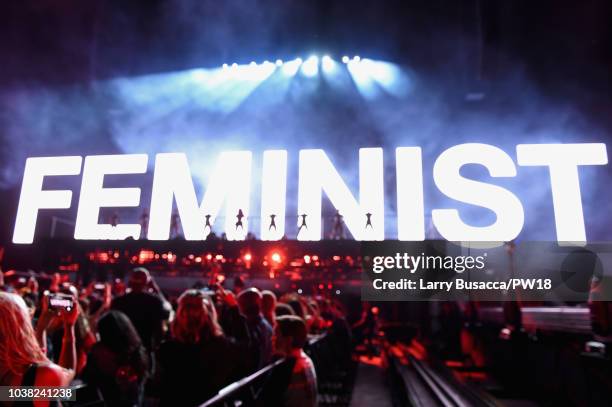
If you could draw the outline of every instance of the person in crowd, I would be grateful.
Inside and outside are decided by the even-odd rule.
[[[62,346],[62,342],[64,335],[64,326],[60,320],[56,319],[44,318],[43,315],[47,309],[48,301],[41,301],[42,312],[37,324],[36,333],[40,343],[46,345],[47,349],[47,356],[57,363],[60,356],[58,353]],[[76,354],[77,362],[76,369],[76,373],[79,374],[85,366],[87,361],[87,354],[96,341],[95,336],[90,327],[88,317],[83,311],[78,300],[74,304],[78,311],[78,316],[74,328],[75,332]],[[77,298],[77,290],[71,283],[61,283],[58,288],[58,293],[72,296],[73,298]]]
[[[308,332],[313,334],[322,332],[325,327],[324,326],[325,322],[321,316],[320,309],[318,303],[314,299],[304,300],[305,306],[308,310],[308,316],[306,322],[308,328]]]
[[[151,277],[147,269],[140,267],[132,270],[129,277],[129,284],[130,292],[122,296],[117,297],[112,301],[111,308],[114,310],[120,311],[127,315],[136,329],[141,339],[143,344],[147,350],[152,351],[157,347],[161,340],[166,322],[168,321],[172,310],[170,304],[166,301],[159,288]]]
[[[119,311],[110,311],[100,317],[97,324],[100,341],[94,345],[89,354],[87,365],[82,375],[83,380],[89,385],[96,387],[100,390],[107,405],[112,406],[133,406],[142,404],[144,385],[149,366],[149,359],[145,348],[135,328],[127,316]]]
[[[234,278],[233,285],[233,292],[235,295],[239,295],[245,288],[245,282],[242,276],[237,276]]]
[[[235,294],[231,291],[225,289],[218,283],[213,285],[216,300],[215,303],[219,312],[219,322],[226,337],[230,338],[246,352],[248,352],[251,340],[247,323],[247,319],[240,312]]]
[[[287,304],[293,309],[295,315],[303,319],[304,320],[306,320],[306,313],[304,309],[303,305],[299,299],[295,296],[293,296],[293,297],[287,300]]]
[[[277,302],[276,296],[273,292],[268,290],[264,290],[261,294],[262,294],[262,313],[264,317],[273,328],[275,325],[275,310]]]
[[[303,350],[307,340],[307,328],[305,323],[300,317],[294,316],[281,316],[276,319],[277,324],[275,328],[273,340],[274,348],[275,353],[280,356],[293,359],[294,363],[288,387],[284,395],[283,405],[293,407],[312,407],[317,406],[317,383],[316,374],[313,362],[310,358]]]
[[[75,325],[78,315],[78,308],[74,307],[69,311],[64,309],[57,314],[45,306],[41,315],[41,319],[49,319],[56,318],[60,320],[64,327],[61,353],[58,364],[51,362],[47,357],[44,349],[38,342],[31,323],[30,315],[22,298],[14,294],[0,292],[0,386],[67,386],[74,377],[76,369]],[[37,405],[42,406],[52,405],[52,402],[37,401]],[[47,300],[45,295],[43,301]]]
[[[289,315],[295,315],[295,313],[292,307],[287,304],[282,302],[278,302],[275,308],[275,319],[280,316]]]
[[[246,319],[250,340],[250,347],[251,365],[256,370],[260,369],[267,365],[271,360],[272,356],[272,340],[273,330],[271,326],[262,315],[262,296],[259,290],[255,288],[251,288],[242,291],[238,297],[238,304],[241,313]]]
[[[324,300],[320,302],[320,314],[327,326],[327,331],[332,339],[331,344],[334,354],[338,356],[338,364],[346,366],[350,363],[353,340],[353,335],[350,326],[345,317],[345,313],[340,310],[339,307],[330,300]]]
[[[91,282],[83,291],[79,301],[84,314],[87,316],[90,327],[95,331],[97,328],[97,322],[103,314],[107,312],[111,307],[112,295],[112,286],[108,283],[99,283]]]
[[[202,290],[189,289],[179,297],[176,316],[171,325],[171,339],[162,343],[158,352],[159,370],[159,382],[161,386],[161,405],[171,405],[192,406],[200,404],[212,397],[223,387],[244,376],[246,372],[244,365],[244,355],[236,351],[236,347],[225,337],[217,319],[214,305]]]

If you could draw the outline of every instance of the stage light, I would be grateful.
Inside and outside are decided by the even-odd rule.
[[[310,264],[311,262],[311,257],[308,255],[304,255],[304,263],[306,264]]]
[[[274,252],[271,256],[272,261],[274,261],[276,263],[280,263],[282,259],[281,258],[280,254],[278,252]]]
[[[302,289],[298,289],[297,292],[298,294],[302,294],[303,292],[303,290]]]
[[[301,58],[298,58],[291,61],[284,63],[282,67],[283,74],[287,76],[294,76],[303,62]]]
[[[215,256],[215,260],[223,260],[223,255],[219,254]]]
[[[340,295],[341,293],[341,291],[339,290],[337,290],[335,291],[336,295]]]
[[[246,253],[244,256],[244,260],[247,261],[251,261],[252,259],[252,255],[250,253]]]
[[[283,65],[283,61],[281,59],[277,59],[275,62],[276,66],[280,66]]]
[[[332,73],[335,69],[336,62],[330,57],[326,55],[322,59],[322,68],[325,73]]]
[[[239,66],[238,65],[237,63],[232,63],[231,68],[235,69]]]
[[[206,259],[210,261],[212,258],[212,254],[207,254],[206,257]]]
[[[369,74],[366,68],[365,64],[358,62],[360,61],[359,57],[355,57],[347,64],[347,68],[360,94],[365,98],[370,100],[379,96],[382,91],[377,84]]]
[[[257,65],[257,63],[255,61],[251,61],[249,65],[252,67],[258,66]]]
[[[227,70],[228,68],[228,64],[226,63],[225,62],[222,66],[223,71],[224,70]]]
[[[403,96],[409,91],[410,83],[407,77],[397,65],[383,61],[376,61],[365,58],[361,60],[360,66],[363,67],[364,72],[375,81],[387,92],[396,96]]]
[[[361,59],[360,56],[357,55],[353,57],[352,61],[355,62],[360,62]]]
[[[203,259],[199,256],[195,258],[195,262],[200,263],[202,260]]]
[[[303,63],[302,68],[302,72],[305,76],[310,77],[317,75],[318,71],[318,65],[319,61],[318,57],[313,55],[314,56],[311,56]]]
[[[347,56],[343,56],[342,58],[342,62],[346,64],[350,61],[350,58]]]

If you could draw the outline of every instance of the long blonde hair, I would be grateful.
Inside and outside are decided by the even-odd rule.
[[[16,375],[22,375],[32,363],[37,363],[48,362],[47,358],[37,341],[35,335],[25,302],[18,295],[0,292],[0,365],[4,373],[10,372]]]
[[[222,336],[223,332],[218,322],[216,311],[214,305],[206,295],[199,290],[189,289],[182,294],[178,300],[178,308],[176,316],[174,320],[171,324],[171,332],[174,339],[183,343],[196,343],[203,339],[208,339],[212,337]],[[201,320],[192,322],[184,311],[184,305],[192,300],[195,304],[200,303],[200,316]]]

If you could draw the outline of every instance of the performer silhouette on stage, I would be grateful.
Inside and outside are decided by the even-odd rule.
[[[212,229],[212,225],[210,221],[211,216],[210,214],[206,214],[205,217],[206,222],[205,223],[205,230],[207,227],[210,232]]]
[[[172,214],[171,219],[171,238],[177,238],[179,235],[178,226],[179,220],[179,216],[178,214],[175,210]]]
[[[298,216],[302,217],[301,218],[301,223],[298,229],[297,234],[299,235],[300,232],[302,228],[308,229],[307,227],[306,220],[307,214],[303,214]]]
[[[117,226],[119,222],[119,217],[117,212],[114,212],[112,216],[111,217],[110,223],[113,228]]]
[[[344,232],[343,221],[343,217],[340,213],[338,209],[335,214],[334,217],[334,224],[331,237],[333,239],[344,239],[345,237]]]
[[[369,227],[368,226],[373,229],[372,221],[371,218],[372,214],[368,212],[367,214],[366,212],[366,223],[365,228]]]
[[[269,229],[270,231],[273,227],[276,232],[277,229],[275,220],[276,216],[275,214],[271,214],[270,217],[270,222]]]
[[[240,208],[237,215],[237,221],[235,225],[236,230],[237,230],[239,226],[242,229],[244,229],[242,219],[245,217],[242,210]]]
[[[145,239],[148,233],[149,214],[147,210],[148,209],[144,209],[140,217],[141,233],[141,237]]]

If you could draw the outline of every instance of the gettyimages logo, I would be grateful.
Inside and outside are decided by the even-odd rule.
[[[435,270],[454,271],[457,273],[462,273],[467,270],[483,270],[485,267],[485,261],[487,257],[487,253],[477,256],[462,255],[456,256],[426,255],[423,253],[415,256],[405,252],[403,253],[396,253],[395,256],[375,256],[372,260],[372,271],[377,274],[389,269],[404,270],[412,274],[420,270]]]
[[[506,301],[518,298],[525,301],[584,302],[590,300],[612,301],[612,285],[609,280],[612,273],[612,243],[592,244],[581,247],[573,247],[555,242],[521,242],[517,244],[432,241],[416,242],[396,242],[362,242],[364,263],[362,277],[362,296],[363,300],[388,301],[468,300],[480,301]]]

